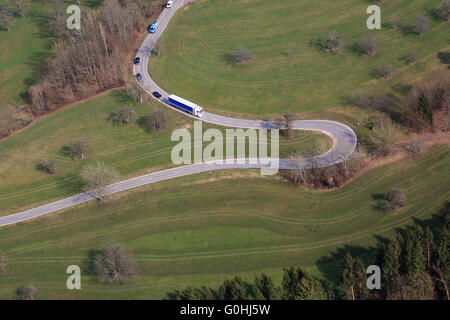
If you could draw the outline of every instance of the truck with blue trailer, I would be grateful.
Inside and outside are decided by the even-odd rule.
[[[187,100],[173,94],[169,96],[168,100],[169,104],[190,114],[201,118],[202,117],[204,116],[204,112],[203,108],[194,103],[191,102]]]
[[[149,25],[147,29],[149,33],[155,33],[159,25],[158,22],[154,21],[151,25]]]

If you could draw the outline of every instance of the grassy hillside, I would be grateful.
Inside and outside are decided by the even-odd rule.
[[[382,30],[369,31],[366,26],[368,2],[363,0],[325,1],[289,0],[278,1],[268,0],[202,0],[181,10],[172,21],[161,42],[162,54],[151,61],[150,72],[161,86],[169,91],[196,101],[207,109],[226,113],[263,115],[270,114],[279,114],[288,109],[299,112],[322,110],[333,110],[355,114],[355,110],[348,107],[346,99],[357,89],[366,88],[380,92],[388,90],[396,84],[410,84],[424,75],[424,63],[448,46],[450,38],[450,29],[447,24],[432,20],[431,31],[420,37],[407,30],[417,13],[428,13],[440,4],[441,0],[410,0],[387,1],[382,6]],[[347,48],[340,53],[332,54],[321,51],[315,43],[325,32],[336,30],[344,34]],[[369,33],[378,37],[379,51],[375,57],[368,58],[355,51],[352,45],[364,35]],[[254,57],[251,63],[235,66],[226,61],[237,45],[247,47]],[[389,81],[374,80],[376,68],[386,63],[394,65],[397,74]],[[416,52],[420,58],[420,63],[406,67],[399,58],[411,52]],[[398,15],[404,27],[393,31],[389,26],[390,17]]]
[[[52,44],[55,39],[50,32],[48,25],[50,20],[49,16],[52,6],[50,0],[33,0],[30,7],[27,11],[26,17],[22,18],[17,17],[9,32],[5,30],[0,30],[0,107],[4,104],[10,104],[16,106],[20,106],[29,103],[28,98],[28,88],[38,82],[45,74],[47,62],[53,53]],[[89,10],[97,7],[103,0],[81,0],[81,5],[84,10]],[[6,3],[8,0],[0,0],[0,4]]]
[[[43,0],[34,0],[25,18],[17,18],[10,31],[0,30],[0,96],[1,104],[10,104],[16,106],[24,105],[28,102],[27,97],[27,93],[28,87],[34,84],[42,78],[45,67],[46,59],[50,57],[52,51],[51,46],[53,40],[46,30],[46,25],[47,21],[44,15],[45,11],[49,8],[47,2]],[[5,3],[5,0],[0,0],[0,3]]]
[[[214,286],[227,277],[238,274],[251,281],[255,272],[265,271],[279,279],[281,268],[294,264],[305,266],[314,273],[335,282],[343,249],[348,248],[365,258],[373,258],[371,248],[379,237],[390,237],[395,228],[431,217],[450,195],[449,188],[441,183],[450,179],[448,168],[450,161],[447,147],[433,147],[422,159],[404,161],[381,167],[355,180],[340,190],[320,192],[293,187],[255,174],[255,178],[241,177],[242,172],[204,174],[161,183],[118,195],[104,204],[90,203],[33,221],[0,229],[0,243],[8,258],[8,270],[0,276],[0,298],[13,298],[15,289],[22,284],[32,283],[39,289],[38,298],[164,298],[166,292],[189,285],[198,286],[205,285]],[[93,281],[88,275],[83,274],[81,291],[74,292],[65,289],[66,269],[70,264],[84,265],[89,250],[98,248],[108,240],[123,241],[132,251],[139,262],[139,275],[128,284],[113,286]],[[396,214],[382,212],[376,208],[377,196],[393,187],[406,188],[410,204]]]
[[[88,101],[67,107],[39,120],[32,126],[23,131],[0,142],[0,215],[11,213],[29,206],[34,206],[80,192],[81,184],[79,174],[85,164],[99,160],[104,161],[107,166],[113,167],[119,171],[122,179],[173,166],[171,159],[171,150],[178,142],[171,142],[172,131],[177,128],[192,128],[193,120],[177,112],[169,111],[170,125],[164,132],[150,133],[136,125],[126,126],[118,126],[107,120],[110,112],[116,111],[128,104],[133,105],[119,90]],[[280,137],[280,150],[281,154],[314,148],[324,140],[327,146],[331,146],[331,139],[323,135],[311,132],[301,131],[291,141]],[[91,150],[84,161],[73,159],[64,154],[62,148],[81,138],[87,139]],[[59,173],[52,176],[37,170],[37,164],[48,159],[58,160]],[[152,110],[159,110],[163,107],[153,101],[150,105],[133,104],[137,112],[141,117]],[[204,130],[213,126],[204,124]],[[225,128],[220,127],[223,133]]]

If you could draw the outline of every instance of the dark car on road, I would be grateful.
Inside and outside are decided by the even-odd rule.
[[[141,74],[139,73],[136,74],[136,78],[138,81],[142,81],[143,78]]]
[[[134,64],[136,65],[140,63],[140,57],[136,57],[134,60]]]
[[[162,95],[158,92],[156,91],[155,90],[152,94],[153,96],[159,99],[159,97],[160,99]]]

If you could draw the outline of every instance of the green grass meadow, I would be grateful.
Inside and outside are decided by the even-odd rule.
[[[151,133],[134,124],[129,126],[115,125],[108,119],[110,112],[115,112],[127,105],[132,105],[140,116],[164,107],[152,101],[149,105],[141,104],[134,104],[119,90],[98,97],[89,101],[69,106],[39,120],[30,127],[0,142],[0,216],[13,213],[24,209],[46,203],[81,192],[83,183],[79,176],[82,169],[85,164],[101,160],[108,166],[117,170],[123,179],[174,166],[171,160],[171,150],[179,142],[171,141],[172,130],[180,128],[189,128],[193,137],[193,120],[175,111],[168,111],[169,127],[161,132]],[[305,131],[295,132],[295,137],[290,140],[280,137],[280,154],[285,155],[304,150],[315,149],[324,141],[327,146],[331,146],[331,139],[324,135]],[[90,149],[85,160],[72,159],[63,152],[63,147],[83,138],[90,143]],[[49,175],[36,169],[39,163],[49,159],[58,161],[58,175]],[[203,129],[215,128],[211,125],[203,124]],[[224,134],[226,128],[219,127]],[[209,143],[204,142],[204,148]]]
[[[7,270],[0,273],[0,299],[14,299],[17,287],[31,283],[38,288],[37,299],[163,299],[171,291],[189,286],[216,286],[225,279],[238,275],[251,282],[256,273],[265,272],[280,281],[283,268],[293,265],[303,266],[316,275],[336,285],[341,260],[347,249],[366,262],[373,262],[378,239],[393,237],[396,229],[433,218],[450,195],[450,160],[448,144],[433,146],[419,159],[405,159],[375,168],[337,190],[313,190],[290,186],[280,176],[268,177],[255,170],[234,170],[206,173],[165,181],[113,195],[101,202],[93,201],[36,219],[0,228],[0,248],[7,256]],[[368,115],[368,111],[349,106],[347,98],[358,88],[371,92],[400,94],[397,89],[416,84],[434,68],[443,66],[436,53],[449,50],[450,30],[447,25],[431,18],[431,31],[420,37],[408,31],[415,14],[431,12],[442,0],[408,0],[386,1],[382,6],[383,29],[369,32],[366,26],[368,0],[319,1],[299,0],[198,0],[176,13],[161,41],[161,56],[152,57],[149,69],[156,81],[165,89],[202,105],[208,111],[251,118],[275,118],[288,109],[298,113],[302,119],[327,119],[340,121],[357,128]],[[124,179],[172,167],[171,150],[177,143],[170,140],[173,129],[185,128],[193,132],[193,120],[154,101],[144,104],[133,103],[120,89],[68,106],[38,119],[29,127],[0,142],[0,217],[79,193],[84,185],[79,174],[85,165],[99,160],[118,171]],[[27,103],[27,88],[42,79],[46,61],[52,54],[52,38],[46,32],[48,0],[34,0],[28,18],[17,20],[10,32],[0,31],[0,107],[6,104],[20,106]],[[138,263],[138,275],[126,283],[115,285],[98,282],[85,272],[89,250],[101,248],[107,241],[119,241],[132,251]],[[170,120],[166,130],[151,133],[135,124],[127,126],[114,125],[107,117],[127,105],[134,107],[139,117],[164,107]],[[280,138],[280,157],[299,151],[318,151],[320,145],[331,146],[331,138],[313,132],[297,131],[293,139]],[[394,187],[405,188],[409,204],[399,212],[387,213],[376,207],[379,196]],[[347,46],[342,52],[332,54],[321,51],[314,42],[330,29],[344,33]],[[370,58],[360,55],[351,46],[367,33],[376,35],[379,42],[379,54]],[[62,148],[81,138],[88,139],[90,149],[85,160],[71,159]],[[254,56],[251,63],[235,66],[228,63],[227,58],[237,45],[248,47]],[[65,268],[74,264],[82,267],[82,290],[67,290]],[[387,81],[375,80],[376,67],[388,63],[396,67],[394,77]],[[49,175],[38,170],[37,165],[44,160],[58,160],[58,174]],[[399,57],[416,51],[420,60],[406,67]],[[387,23],[393,15],[399,16],[404,27],[393,31]],[[81,1],[85,8],[96,8],[100,1]],[[225,133],[225,128],[203,123],[203,129],[216,128]]]
[[[421,37],[411,33],[408,29],[417,13],[429,14],[442,0],[409,0],[387,1],[382,6],[382,30],[369,31],[366,26],[367,15],[366,10],[371,3],[361,0],[326,1],[272,0],[202,0],[178,11],[161,40],[162,54],[152,60],[149,68],[152,75],[160,85],[168,91],[195,101],[209,110],[229,114],[269,115],[282,113],[286,110],[305,112],[323,110],[344,112],[350,115],[359,111],[349,107],[347,99],[357,88],[380,92],[389,91],[394,84],[403,83],[402,74],[408,74],[407,85],[424,75],[420,64],[447,47],[450,39],[450,29],[447,24],[432,19],[430,32]],[[329,30],[335,30],[344,34],[347,47],[342,52],[331,54],[320,50],[315,42]],[[380,49],[375,57],[368,58],[355,51],[353,44],[366,34],[376,35]],[[247,47],[252,53],[252,62],[242,65],[231,65],[227,59],[237,45]],[[375,80],[375,69],[384,64],[392,64],[396,70],[394,78],[388,81]],[[421,59],[416,65],[406,66],[399,59],[404,55],[415,51]],[[389,26],[390,18],[396,14],[404,27],[393,31]]]
[[[0,30],[0,95],[1,105],[8,104],[16,106],[20,106],[28,103],[28,98],[27,94],[29,86],[35,84],[43,77],[45,70],[46,60],[51,56],[53,40],[46,31],[44,27],[47,21],[43,15],[45,11],[48,7],[46,2],[41,0],[33,1],[26,18],[17,18],[10,31]],[[1,0],[0,3],[6,2]]]
[[[7,104],[15,106],[21,106],[29,103],[28,96],[28,88],[38,82],[44,77],[47,63],[54,51],[52,47],[55,39],[50,32],[48,25],[49,21],[48,14],[50,14],[52,6],[50,0],[33,0],[25,18],[21,18],[17,17],[9,32],[5,30],[0,30],[0,107]],[[100,0],[81,0],[82,8],[88,10],[99,5]],[[0,0],[0,4],[7,2],[7,0]]]
[[[256,172],[250,177],[241,171],[208,173],[164,182],[113,196],[103,204],[92,202],[35,220],[0,229],[0,243],[8,258],[8,269],[0,277],[0,298],[13,298],[15,289],[21,284],[32,283],[39,289],[38,298],[124,298],[166,298],[167,292],[187,286],[215,286],[221,281],[238,273],[250,281],[257,272],[265,271],[280,280],[282,267],[301,265],[322,278],[335,282],[343,252],[348,249],[365,259],[373,259],[376,239],[392,236],[394,230],[419,220],[429,219],[438,212],[443,203],[450,195],[448,186],[441,181],[449,181],[450,159],[446,145],[431,148],[420,160],[407,160],[380,167],[353,181],[339,190],[321,192],[290,186],[284,182],[262,177]],[[123,242],[134,253],[139,265],[139,275],[126,284],[110,285],[98,282],[83,272],[81,291],[70,291],[65,288],[65,269],[72,264],[80,265],[84,271],[89,250],[101,247],[107,241]],[[385,213],[377,208],[377,196],[393,187],[401,187],[407,190],[409,205],[397,213]]]

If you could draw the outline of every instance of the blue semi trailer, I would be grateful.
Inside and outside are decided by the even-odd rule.
[[[200,118],[204,116],[204,112],[203,108],[187,100],[173,94],[169,96],[168,100],[171,105],[191,114]]]

